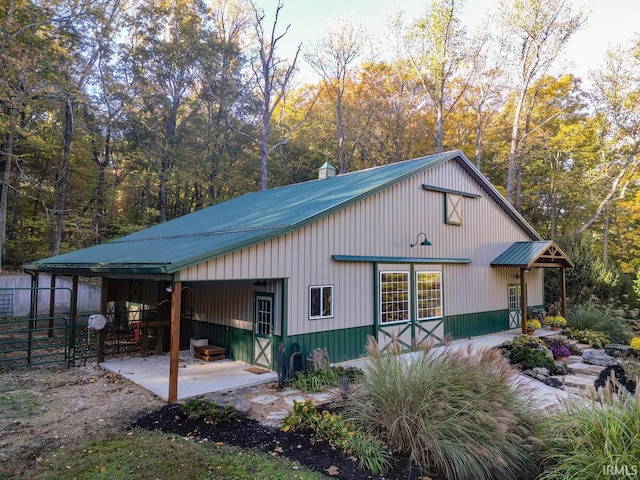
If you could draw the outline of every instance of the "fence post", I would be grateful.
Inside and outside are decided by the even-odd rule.
[[[55,309],[55,295],[56,275],[51,273],[50,281],[49,304],[49,324],[48,337],[53,337],[53,333]]]

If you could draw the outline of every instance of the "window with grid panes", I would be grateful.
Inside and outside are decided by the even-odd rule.
[[[442,300],[441,277],[441,272],[416,272],[416,276],[417,314],[418,320],[423,320],[431,318],[438,318],[442,316]]]
[[[409,320],[409,272],[380,272],[380,322],[385,323],[405,321]]]

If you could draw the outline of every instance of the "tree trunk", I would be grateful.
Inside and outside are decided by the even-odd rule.
[[[59,254],[63,236],[65,211],[67,198],[66,197],[68,182],[68,174],[71,152],[71,148],[73,132],[73,105],[71,100],[67,98],[65,101],[65,114],[63,136],[63,151],[61,165],[56,175],[55,188],[55,196],[54,213],[55,223],[54,227],[52,247],[51,251],[54,256]]]
[[[5,161],[0,193],[0,272],[3,268],[6,249],[7,225],[8,190],[11,183],[12,160],[16,118],[17,112],[15,108],[11,108],[11,116],[9,130],[4,148],[5,153],[4,158]]]
[[[512,126],[511,141],[508,163],[508,168],[507,183],[506,187],[507,191],[507,201],[513,205],[515,198],[517,166],[517,161],[519,149],[519,145],[520,125],[519,127],[520,118],[526,95],[527,88],[522,88],[515,110]]]
[[[605,213],[604,219],[603,236],[603,248],[602,259],[603,263],[607,264],[608,260],[608,245],[609,235],[610,217],[610,213],[608,208]]]
[[[347,166],[345,165],[344,152],[344,129],[343,116],[342,101],[341,94],[338,95],[336,102],[336,112],[337,128],[338,150],[338,157],[339,173],[343,174],[347,172]]]

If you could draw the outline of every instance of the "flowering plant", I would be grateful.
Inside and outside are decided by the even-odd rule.
[[[561,327],[566,327],[567,323],[566,319],[560,315],[552,316],[554,315],[547,315],[544,319],[544,325],[553,325]]]
[[[549,347],[553,355],[554,359],[556,359],[560,357],[566,357],[571,355],[571,353],[568,347],[563,344],[550,344]]]
[[[632,350],[636,353],[640,353],[640,337],[634,337],[631,341],[630,345]]]
[[[535,330],[541,328],[541,325],[539,320],[535,319],[530,319],[526,321],[526,329],[529,330]]]

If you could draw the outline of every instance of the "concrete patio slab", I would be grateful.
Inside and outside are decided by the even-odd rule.
[[[182,400],[207,393],[232,390],[248,387],[277,380],[277,374],[273,372],[257,374],[246,371],[252,366],[228,359],[209,362],[196,359],[189,350],[180,352],[178,375],[178,400]],[[168,399],[169,369],[169,354],[144,357],[135,357],[123,359],[115,359],[103,362],[99,365],[105,369],[118,374],[145,388],[164,400]]]

